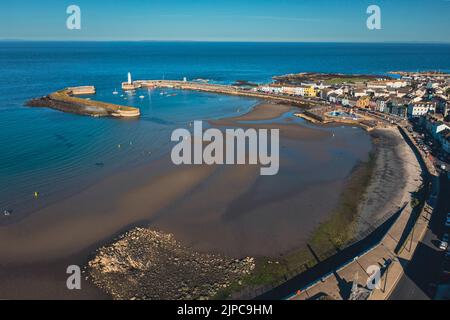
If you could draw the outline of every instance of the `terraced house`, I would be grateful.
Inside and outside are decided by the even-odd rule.
[[[360,108],[369,108],[371,99],[370,98],[369,96],[362,96],[364,97],[360,97],[357,102],[357,107]]]
[[[408,116],[409,118],[418,117],[422,116],[428,113],[435,113],[436,111],[436,103],[431,101],[420,101],[418,102],[413,102],[409,104],[408,109]]]

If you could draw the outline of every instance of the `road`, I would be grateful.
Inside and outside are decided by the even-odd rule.
[[[428,300],[434,298],[434,294],[431,286],[439,282],[440,271],[444,256],[442,251],[438,247],[438,242],[445,230],[444,222],[447,212],[450,212],[450,197],[447,196],[450,194],[450,181],[443,173],[440,178],[440,192],[436,209],[430,220],[430,225],[422,241],[418,246],[412,260],[407,267],[404,274],[391,295],[389,300]]]

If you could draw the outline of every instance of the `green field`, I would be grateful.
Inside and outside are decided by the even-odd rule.
[[[351,84],[362,83],[370,81],[374,81],[374,78],[366,77],[335,77],[337,78],[332,78],[324,80],[324,84],[330,85],[347,83]]]

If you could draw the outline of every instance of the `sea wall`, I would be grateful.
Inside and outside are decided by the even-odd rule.
[[[266,99],[298,106],[307,107],[311,104],[322,104],[324,103],[318,100],[312,101],[302,97],[286,96],[267,94],[243,89],[237,86],[212,84],[191,82],[164,80],[140,80],[134,82],[135,86],[146,88],[171,88],[183,90],[190,90],[206,92],[239,96],[261,99]]]
[[[439,184],[434,167],[416,145],[406,130],[400,126],[397,127],[409,151],[406,160],[411,172],[408,190],[404,190],[401,201],[405,204],[395,222],[383,238],[377,245],[367,248],[366,252],[355,257],[340,267],[307,286],[300,289],[287,298],[293,300],[306,300],[324,296],[334,299],[357,299],[357,296],[342,296],[342,283],[346,283],[349,287],[354,285],[355,280],[361,293],[367,294],[366,298],[373,300],[388,299],[404,273],[406,267],[413,257],[416,247],[423,238],[427,229],[430,216],[433,211],[433,202],[439,192]],[[365,275],[370,266],[381,266],[381,288],[367,292],[365,288],[367,277],[357,277],[358,274]],[[415,207],[411,206],[413,192],[420,186],[420,173],[424,174],[424,183],[432,182],[428,192],[428,199],[422,207]]]
[[[32,107],[46,107],[65,112],[83,115],[88,115],[98,117],[108,116],[119,117],[127,117],[132,118],[141,116],[138,108],[118,105],[104,102],[85,99],[73,96],[73,94],[87,94],[95,92],[95,87],[86,86],[86,87],[67,88],[50,94],[46,96],[29,100],[25,105]]]

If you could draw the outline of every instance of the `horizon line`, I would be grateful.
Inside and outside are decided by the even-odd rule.
[[[18,39],[10,38],[12,39],[5,38],[7,39],[0,39],[0,42],[189,42],[212,43],[344,43],[375,44],[450,44],[450,41],[427,41],[423,40],[405,41],[392,40],[388,41],[367,41],[335,40],[309,40],[305,41],[297,40],[266,40],[268,41],[260,40],[163,40],[165,39],[157,40],[148,40],[144,39],[140,40],[116,39],[73,39],[69,40],[65,39]]]

